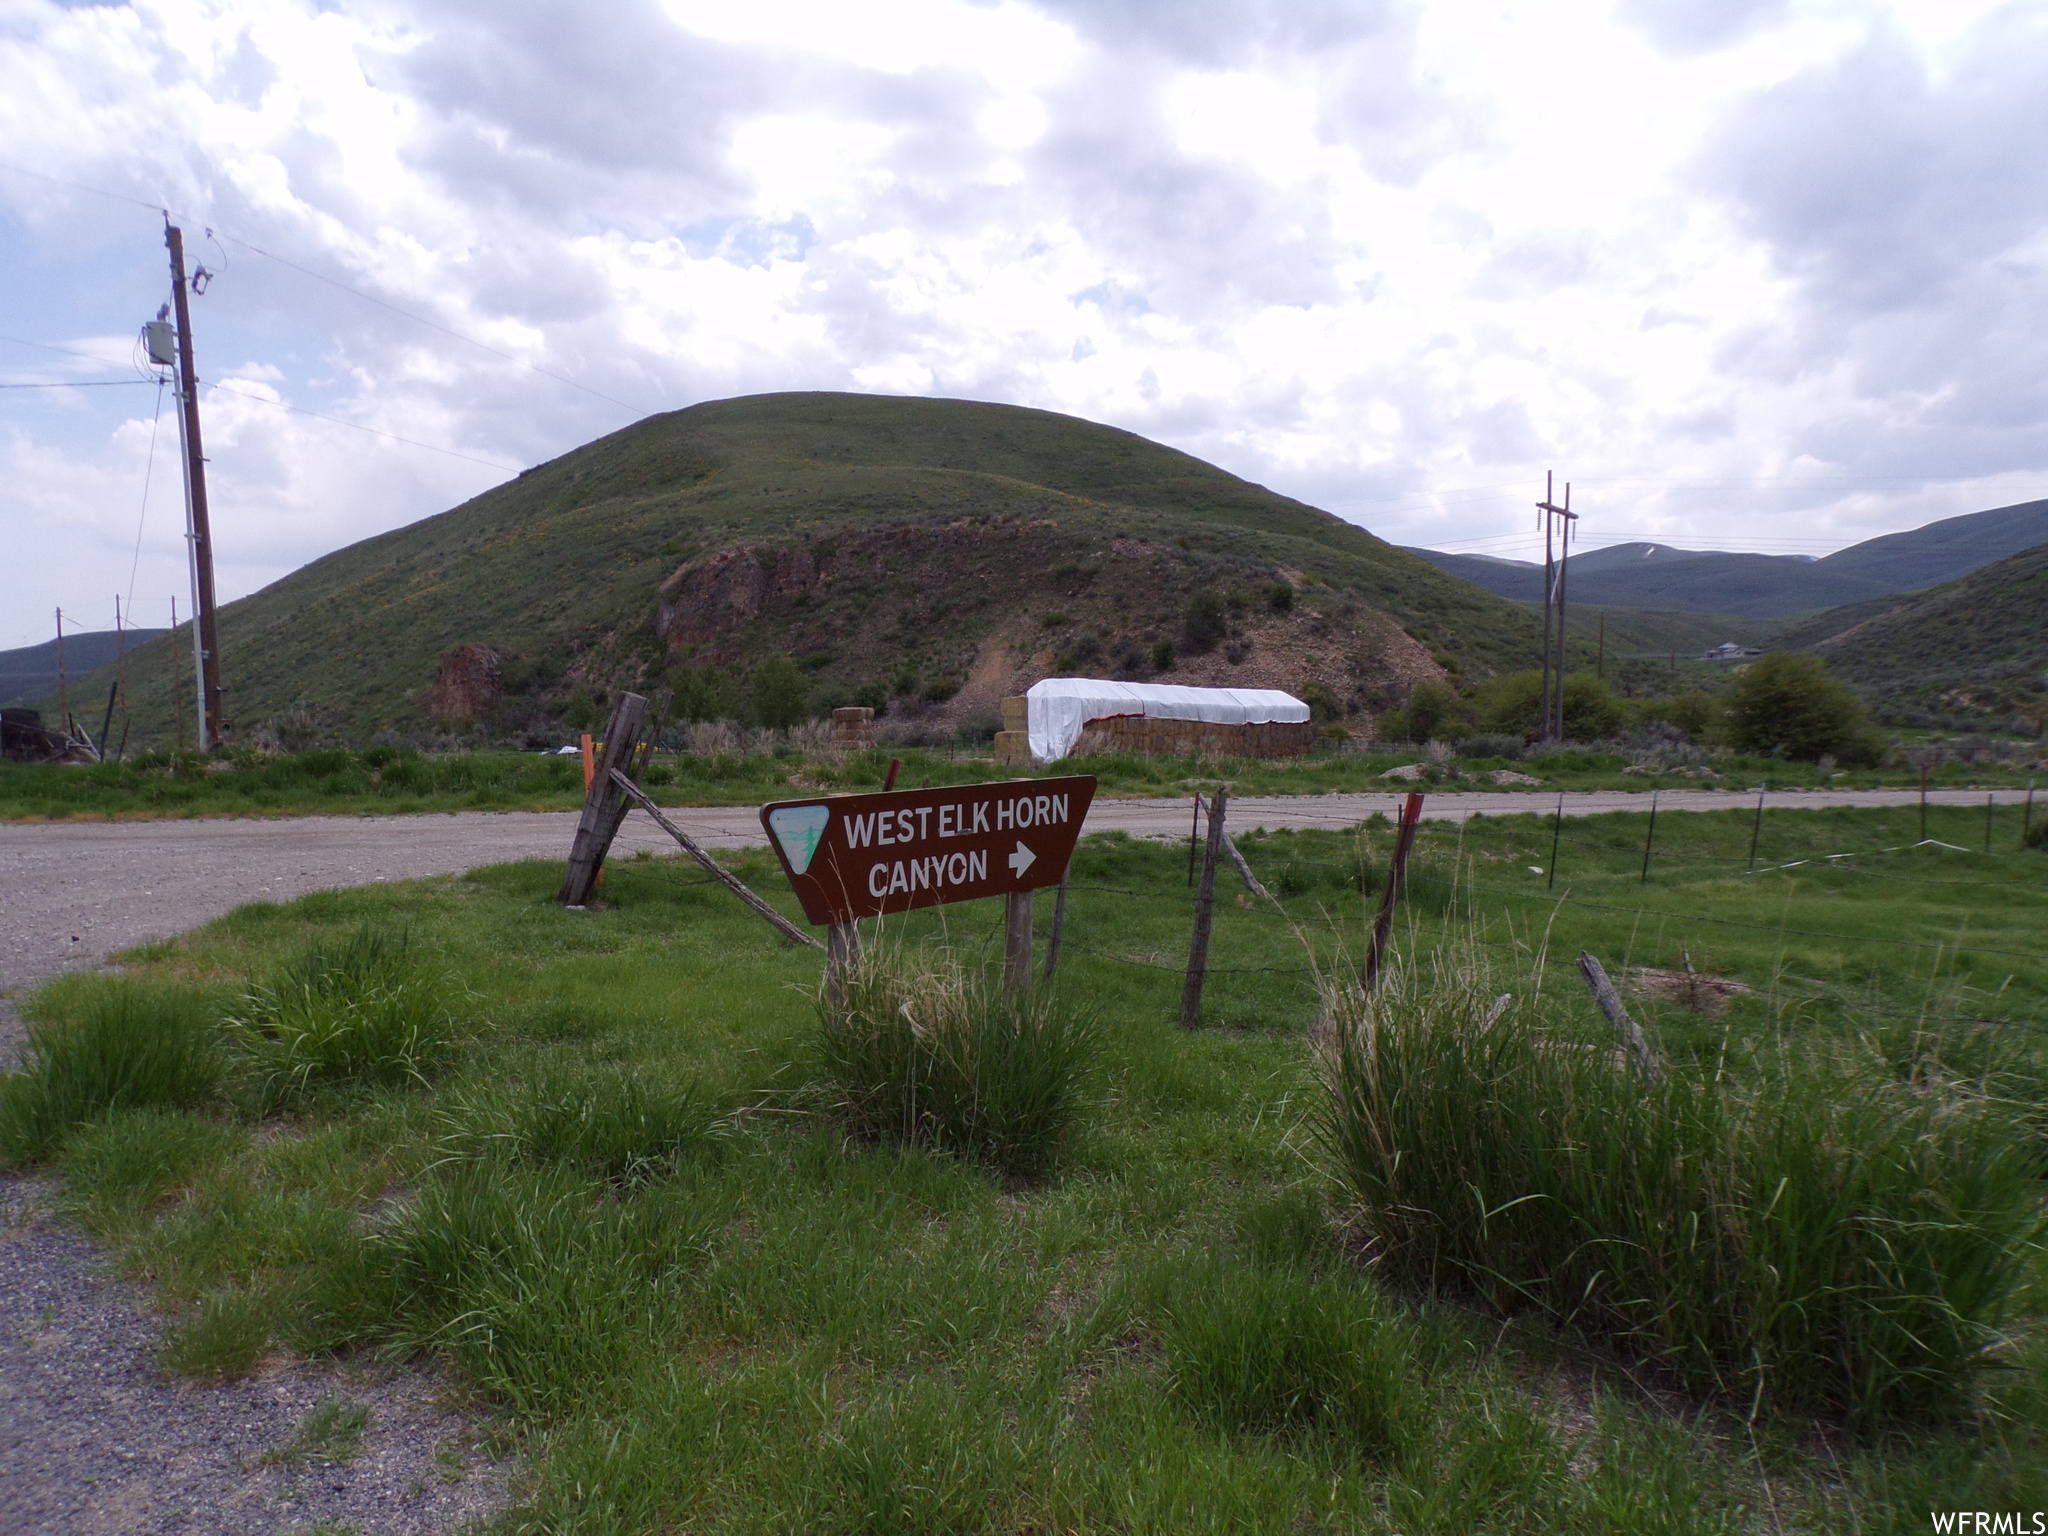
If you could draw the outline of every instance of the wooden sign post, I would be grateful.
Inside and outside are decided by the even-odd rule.
[[[587,782],[586,800],[558,898],[564,906],[581,907],[587,904],[606,855],[630,804],[628,798],[611,777],[616,769],[629,778],[637,771],[638,752],[646,723],[647,699],[631,692],[621,693],[605,734],[601,760]]]
[[[1097,784],[1093,775],[776,802],[761,808],[763,828],[810,921],[829,929],[828,995],[857,955],[860,919],[995,896],[1006,898],[1005,980],[1013,992],[1030,987],[1032,892],[1062,882]]]

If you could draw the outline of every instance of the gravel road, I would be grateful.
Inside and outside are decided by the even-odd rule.
[[[357,818],[298,818],[0,824],[0,997],[27,990],[65,967],[98,965],[108,953],[184,931],[254,900],[288,900],[314,890],[459,872],[480,864],[535,857],[565,858],[576,813],[461,813]],[[1399,806],[1403,791],[1241,799],[1231,803],[1227,817],[1233,829],[1348,826]],[[1187,800],[1096,801],[1084,829],[1164,838],[1186,835],[1190,812]],[[691,835],[713,850],[764,842],[756,809],[740,807],[667,812]],[[1529,793],[1430,793],[1423,814],[1432,821],[1553,809],[1556,797]],[[1781,808],[1909,804],[1918,798],[1914,790],[1773,793],[1766,803]],[[1753,790],[1666,790],[1660,799],[1663,810],[1725,809],[1754,804]],[[1644,809],[1648,797],[1633,791],[1566,794],[1567,816]],[[618,849],[674,847],[645,815],[634,813],[624,823]],[[1986,791],[1934,791],[1931,803],[1982,806]],[[2001,803],[2018,803],[2025,791],[1997,791]]]
[[[0,1531],[15,1536],[182,1532],[251,1536],[325,1523],[395,1536],[445,1529],[501,1503],[506,1476],[469,1450],[461,1416],[437,1404],[431,1382],[415,1373],[358,1379],[330,1366],[287,1364],[236,1383],[206,1386],[167,1382],[150,1363],[159,1325],[139,1288],[106,1275],[94,1246],[49,1212],[50,1186],[36,1178],[0,1177]],[[287,900],[314,890],[459,872],[483,863],[566,856],[575,813],[473,813],[410,816],[0,824],[0,1066],[10,1063],[21,1038],[11,1001],[62,970],[100,965],[111,952],[185,931],[252,900]],[[1406,788],[1376,793],[1236,800],[1228,811],[1232,828],[1341,827],[1398,807]],[[371,1408],[363,1453],[344,1464],[264,1462],[264,1453],[286,1446],[313,1407],[333,1395]],[[1085,829],[1168,839],[1187,835],[1187,800],[1104,800],[1093,805]],[[1424,815],[1436,821],[1553,809],[1554,797],[1519,793],[1431,793]],[[754,809],[670,811],[686,831],[714,850],[764,842]],[[1913,792],[1802,792],[1770,796],[1778,807],[1911,804]],[[1755,803],[1741,791],[1683,790],[1663,793],[1665,810],[1725,809]],[[1644,795],[1623,792],[1565,795],[1568,816],[1644,808]],[[672,847],[646,816],[628,816],[618,850]],[[1941,791],[1935,803],[1982,805],[1983,791]]]

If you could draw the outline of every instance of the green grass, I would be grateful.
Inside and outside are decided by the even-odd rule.
[[[2048,1479],[2048,1376],[2031,1251],[1998,1368],[1954,1384],[1908,1370],[1867,1426],[1843,1423],[1835,1364],[1803,1373],[1822,1388],[1755,1403],[1753,1372],[1683,1374],[1621,1292],[1623,1329],[1524,1291],[1429,1285],[1383,1254],[1315,1136],[1321,977],[1346,974],[1386,863],[1388,828],[1242,837],[1244,854],[1288,909],[1242,904],[1225,872],[1200,1030],[1175,1027],[1190,912],[1184,846],[1095,836],[1076,855],[1057,995],[1093,1017],[1098,1053],[1055,1157],[1028,1178],[927,1138],[852,1133],[818,1051],[818,966],[679,859],[616,863],[600,911],[566,914],[552,901],[560,866],[540,861],[250,908],[138,958],[138,985],[207,997],[218,1020],[246,988],[365,929],[410,935],[411,953],[473,993],[439,1071],[317,1090],[263,1118],[234,1085],[239,1047],[222,1031],[230,1087],[197,1104],[93,1110],[48,1151],[75,1208],[172,1313],[165,1366],[212,1378],[280,1352],[410,1351],[442,1359],[489,1404],[528,1468],[508,1531],[1421,1531],[1923,1531],[1928,1508],[2030,1508]],[[1913,1102],[1934,1118],[1979,1086],[1998,1114],[2040,1110],[2048,861],[2036,853],[1875,852],[1918,835],[1911,811],[1771,814],[1759,865],[1855,848],[1856,860],[1747,874],[1747,815],[1661,816],[1650,884],[1640,883],[1642,815],[1574,822],[1550,892],[1548,821],[1535,815],[1425,828],[1396,956],[1413,967],[1474,930],[1526,1019],[1604,1054],[1609,1036],[1569,963],[1580,947],[1602,956],[1674,1079],[1731,1084],[1722,1120],[1786,1133],[1700,1143],[1737,1149],[1746,1190],[1882,1137]],[[987,973],[1001,960],[999,903],[892,919],[878,944]],[[1963,1188],[1953,1129],[1925,1123],[1898,1166],[1845,1171],[1884,1199]],[[1636,969],[1696,967],[1753,989],[1710,1016]],[[111,984],[74,977],[29,1001],[39,1030],[86,1018]],[[1833,1090],[1791,1099],[1810,1061],[1864,1073],[1875,1129]],[[1671,1313],[1679,1337],[1750,1328],[1785,1363],[1798,1345],[1735,1306],[1726,1318]],[[1887,1324],[1840,1287],[1810,1337]],[[741,876],[794,913],[765,852],[735,858]],[[1477,1111],[1442,1127],[1468,1147],[1488,1129]],[[1539,1064],[1497,1112],[1535,1102]],[[1828,1112],[1743,1120],[1752,1104]],[[1852,1244],[1815,1223],[1814,1256]]]
[[[133,819],[223,816],[373,815],[474,810],[574,810],[585,801],[580,759],[533,753],[485,751],[431,755],[391,748],[336,749],[273,757],[247,752],[211,760],[195,754],[152,754],[115,764],[81,767],[0,763],[0,820]],[[1388,747],[1284,760],[1145,758],[1118,753],[1006,773],[1095,775],[1105,796],[1178,797],[1228,780],[1238,796],[1391,791],[1415,787],[1435,792],[1500,791],[1489,775],[1505,767],[1539,783],[1504,787],[1536,795],[1563,790],[1644,790],[1657,781],[1623,773],[1630,761],[1618,753],[1572,750],[1537,759],[1451,758],[1413,787],[1383,778],[1387,769],[1424,759],[1420,751]],[[841,757],[757,752],[708,756],[658,752],[644,780],[659,804],[746,806],[829,791],[879,790],[894,759],[904,787],[982,782],[995,771],[983,748],[895,748]],[[1909,767],[1833,772],[1802,763],[1733,757],[1717,760],[1718,781],[1697,781],[1675,775],[1661,782],[1680,788],[1856,789],[1915,786],[1919,772]],[[2023,788],[2032,780],[2024,769],[1946,762],[1929,773],[1933,788]],[[2048,800],[2035,824],[2048,826]]]

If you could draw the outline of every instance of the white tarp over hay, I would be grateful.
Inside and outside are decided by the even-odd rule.
[[[1029,746],[1033,758],[1043,763],[1065,757],[1089,721],[1118,716],[1136,716],[1233,724],[1308,721],[1311,711],[1305,703],[1280,690],[1213,688],[1134,683],[1082,678],[1050,678],[1034,684],[1026,693]]]

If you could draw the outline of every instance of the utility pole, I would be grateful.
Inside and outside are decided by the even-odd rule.
[[[1570,486],[1567,482],[1563,506],[1554,501],[1554,472],[1546,472],[1546,498],[1536,506],[1544,521],[1545,547],[1542,722],[1538,739],[1549,741],[1562,737],[1564,648],[1565,579],[1572,527],[1578,516],[1569,510]],[[1555,660],[1553,664],[1553,614],[1555,618]],[[1554,536],[1561,538],[1561,549],[1553,544]],[[1557,519],[1563,519],[1561,530]]]
[[[181,229],[166,221],[165,227],[172,277],[181,437],[184,445],[186,496],[195,606],[194,643],[198,688],[199,751],[205,752],[221,743],[222,719],[216,628],[213,560],[188,295]],[[152,336],[152,359],[158,355]]]
[[[60,728],[68,739],[70,732],[70,713],[68,705],[68,688],[64,652],[63,618],[61,607],[55,609],[56,625],[56,658],[58,677]]]

